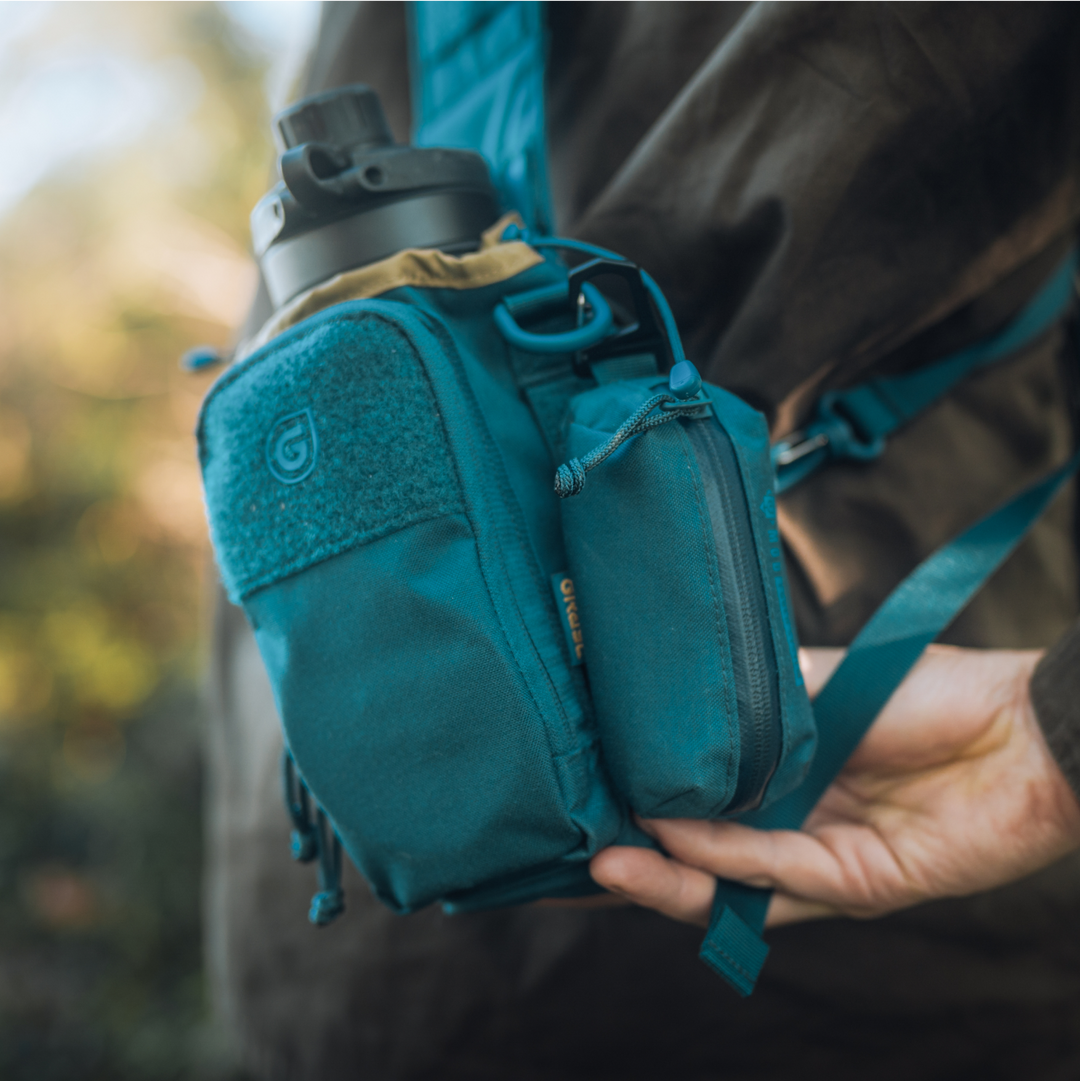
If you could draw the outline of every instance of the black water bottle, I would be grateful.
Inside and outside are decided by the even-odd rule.
[[[307,289],[339,273],[377,261],[407,248],[435,248],[454,255],[477,249],[481,233],[499,218],[500,203],[483,158],[470,150],[418,148],[394,143],[377,93],[361,83],[308,97],[283,110],[275,119],[282,152],[280,160],[281,181],[260,200],[250,216],[254,248],[275,309]]]

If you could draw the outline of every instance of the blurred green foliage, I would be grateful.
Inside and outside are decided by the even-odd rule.
[[[265,58],[212,3],[56,4],[21,44],[25,64],[65,43],[118,51],[151,70],[171,73],[177,88],[170,114],[126,147],[74,162],[34,190],[0,221],[0,756],[0,1078],[51,1081],[232,1077],[226,1052],[210,1024],[200,958],[200,788],[198,675],[209,561],[191,430],[209,377],[181,373],[176,358],[195,342],[226,344],[255,284],[245,252],[248,211],[266,186],[271,152],[263,86]]]

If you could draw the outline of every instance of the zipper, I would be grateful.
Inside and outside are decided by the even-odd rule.
[[[750,810],[759,805],[778,763],[782,746],[777,662],[749,508],[738,461],[730,438],[715,416],[682,423],[700,469],[719,567],[721,591],[727,623],[738,712],[740,755],[736,790],[725,816]]]

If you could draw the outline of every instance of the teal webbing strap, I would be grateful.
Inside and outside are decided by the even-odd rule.
[[[569,401],[576,395],[592,388],[594,383],[575,374],[564,355],[545,356],[530,354],[511,348],[509,352],[516,382],[527,400],[551,454],[553,463],[565,458],[563,428]]]
[[[544,102],[545,38],[543,3],[536,2],[422,0],[409,3],[410,59],[414,121],[413,141],[416,145],[463,148],[480,152],[487,160],[506,209],[518,210],[530,230],[544,235],[551,231],[552,217],[547,175]]]
[[[809,774],[800,787],[768,808],[748,814],[739,820],[760,829],[798,829],[843,766],[879,712],[929,643],[948,626],[1013,550],[1080,464],[1080,451],[1070,461],[928,557],[889,596],[851,644],[846,657],[813,704],[820,740]],[[745,995],[750,992],[768,950],[762,942],[755,954],[747,944],[762,933],[770,892],[719,880],[710,925],[700,956]],[[748,962],[757,958],[756,968]]]
[[[599,362],[592,366],[592,379],[579,377],[567,364],[564,355],[545,358],[525,355],[512,348],[511,356],[517,381],[528,401],[555,461],[565,459],[564,427],[568,405],[575,395],[612,381],[657,375],[656,359],[652,354],[632,355]]]
[[[1078,257],[1075,250],[1070,253],[1030,303],[999,333],[909,374],[875,379],[855,387],[822,395],[812,422],[773,447],[772,455],[777,474],[777,492],[788,490],[831,460],[839,459],[870,460],[883,453],[887,436],[944,396],[948,391],[971,372],[1004,359],[1040,336],[1061,317],[1073,300]]]

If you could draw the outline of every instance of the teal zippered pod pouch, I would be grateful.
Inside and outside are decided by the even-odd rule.
[[[564,535],[584,640],[584,654],[605,760],[614,783],[635,812],[645,817],[729,818],[772,801],[799,785],[813,756],[816,728],[798,664],[796,639],[787,599],[765,419],[743,401],[715,386],[703,386],[709,405],[632,436],[591,473],[579,492],[561,501]],[[655,376],[611,382],[573,398],[566,428],[566,455],[582,460],[608,440],[632,414],[668,385]]]
[[[478,288],[396,288],[379,297],[335,303],[288,328],[223,374],[204,404],[198,427],[207,509],[221,576],[231,599],[246,610],[273,686],[287,741],[301,775],[377,895],[400,913],[440,900],[455,909],[596,892],[587,871],[588,858],[615,841],[648,844],[606,778],[582,669],[572,666],[549,578],[565,567],[550,451],[514,380],[511,352],[492,324],[491,312],[503,294],[558,285],[567,273],[548,261],[507,280]]]

